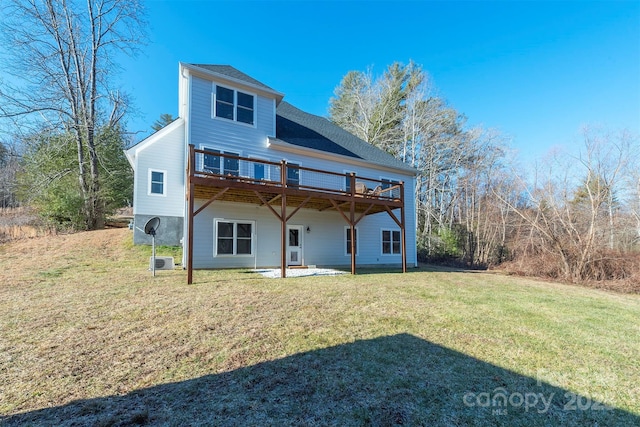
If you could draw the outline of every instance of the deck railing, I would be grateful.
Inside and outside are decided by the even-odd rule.
[[[240,189],[234,196],[253,193],[278,217],[281,223],[281,275],[286,278],[286,243],[287,221],[308,202],[313,199],[332,203],[321,210],[335,208],[345,220],[350,228],[351,244],[351,273],[356,274],[356,225],[366,215],[386,211],[401,229],[402,269],[406,273],[406,237],[404,195],[404,183],[358,176],[354,173],[342,173],[305,167],[284,161],[275,162],[207,149],[196,149],[194,145],[190,145],[188,161],[188,184],[187,198],[189,207],[187,246],[187,283],[193,283],[193,257],[194,217],[216,200],[223,200],[229,188]],[[222,187],[222,190],[218,192],[196,210],[194,201],[197,187]],[[306,196],[302,203],[294,203],[295,208],[287,213],[287,195],[296,196]],[[261,195],[265,192],[258,191],[261,186],[269,186],[269,192],[282,192],[281,197],[277,195],[267,202]],[[269,202],[280,199],[280,211]],[[391,211],[397,208],[401,211],[399,217]]]
[[[191,144],[189,171],[193,176],[270,186],[281,187],[332,194],[392,200],[401,199],[404,185],[400,182],[363,177],[352,173],[340,173],[306,167],[283,160],[279,162],[274,162],[252,157],[244,157],[233,154],[205,149],[197,149]]]

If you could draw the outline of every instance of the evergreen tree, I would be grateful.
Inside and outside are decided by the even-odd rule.
[[[156,132],[160,130],[175,120],[175,119],[172,115],[167,113],[162,113],[164,114],[161,114],[158,120],[156,120],[152,126],[152,129]]]
[[[407,65],[395,62],[386,69],[382,76],[374,80],[371,69],[366,72],[354,71],[347,73],[338,87],[334,91],[335,96],[330,100],[330,116],[331,120],[345,129],[369,143],[395,155],[400,154],[402,143],[402,124],[404,117],[406,101],[425,79],[425,75],[421,68],[412,62]]]

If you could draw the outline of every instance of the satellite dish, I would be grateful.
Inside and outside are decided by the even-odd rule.
[[[145,234],[152,235],[152,262],[151,260],[152,266],[152,273],[155,278],[155,266],[156,262],[155,247],[155,238],[160,222],[160,217],[153,217],[146,222],[144,229]]]
[[[156,233],[158,229],[160,222],[160,218],[158,217],[153,217],[147,221],[144,227],[144,233],[150,235],[155,236]]]

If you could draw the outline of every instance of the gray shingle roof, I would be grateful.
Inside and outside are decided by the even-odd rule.
[[[249,76],[245,74],[233,67],[229,65],[203,64],[189,64],[191,65],[200,68],[225,76],[238,80],[266,89],[270,91],[275,91],[272,88]]]
[[[356,158],[375,164],[403,170],[412,174],[416,172],[413,168],[384,151],[373,146],[343,129],[326,118],[307,113],[282,100],[276,110],[276,138],[287,143],[298,146]]]

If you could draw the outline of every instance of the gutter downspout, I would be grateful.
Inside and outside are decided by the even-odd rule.
[[[185,131],[184,138],[184,160],[183,165],[185,173],[183,185],[185,197],[183,208],[183,219],[182,260],[183,271],[187,265],[189,243],[188,238],[189,234],[188,223],[189,201],[186,196],[187,192],[188,178],[188,166],[190,135],[190,121],[189,112],[191,97],[191,93],[190,89],[191,83],[191,77],[189,71],[179,63],[179,72],[180,76],[179,89],[179,93],[182,92],[182,97],[179,97],[179,111],[183,113]]]

